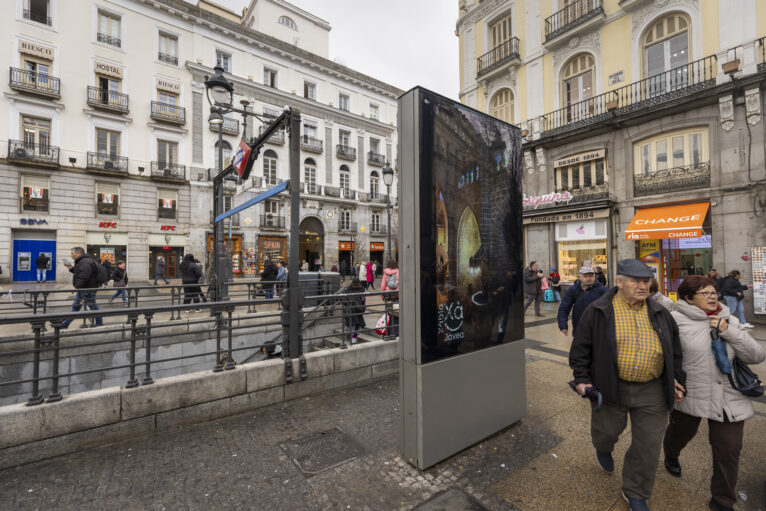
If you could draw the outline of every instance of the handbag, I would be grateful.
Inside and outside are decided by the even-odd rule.
[[[735,356],[733,360],[731,373],[727,376],[732,387],[748,397],[761,397],[764,393],[764,389],[760,380],[756,374],[743,362],[739,358]]]
[[[380,335],[386,335],[387,326],[391,325],[391,320],[388,314],[384,313],[379,319],[376,324],[375,331],[377,333]]]

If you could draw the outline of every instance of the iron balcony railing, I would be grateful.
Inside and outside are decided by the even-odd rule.
[[[271,135],[266,142],[277,145],[283,145],[285,142],[285,130],[279,130]],[[265,130],[265,126],[261,126],[259,129],[259,135],[263,134]],[[320,153],[321,151],[321,140],[320,142]]]
[[[235,135],[239,134],[239,121],[236,119],[228,118],[224,117],[222,124],[218,124],[210,123],[209,125],[211,130],[217,133],[219,129],[222,129],[223,133],[231,135]]]
[[[87,167],[91,169],[95,169],[111,171],[122,173],[128,173],[128,157],[112,155],[96,152],[87,152]]]
[[[151,161],[151,173],[152,177],[173,179],[176,180],[185,180],[185,165],[171,163],[158,161]]]
[[[278,215],[274,214],[267,214],[263,215],[260,215],[260,228],[281,229],[285,229],[286,221],[285,216]]]
[[[371,234],[377,234],[381,235],[387,233],[387,230],[386,225],[374,225],[373,223],[370,230]]]
[[[87,104],[94,107],[127,113],[129,110],[129,95],[92,86],[88,86],[87,91]]]
[[[613,116],[649,108],[676,98],[687,96],[704,89],[714,86],[717,69],[717,59],[715,54],[690,63],[573,104],[544,115],[543,134],[547,136],[592,124]]]
[[[181,124],[185,124],[185,108],[172,104],[155,101],[151,101],[151,118],[157,120]]]
[[[158,54],[158,60],[174,65],[178,65],[178,60],[177,56],[160,52]]]
[[[310,136],[302,135],[300,143],[301,149],[302,149],[308,152],[319,153],[323,152],[323,141],[319,139]]]
[[[356,159],[356,148],[351,147],[346,145],[338,144],[336,147],[336,154],[338,158],[348,160],[352,160],[352,161]]]
[[[634,196],[642,196],[708,187],[710,186],[710,167],[709,162],[702,162],[700,163],[651,172],[643,174],[634,174]]]
[[[339,196],[340,198],[353,200],[356,199],[356,192],[353,190],[346,188],[342,188],[342,186],[339,190]]]
[[[322,187],[314,183],[310,183],[300,182],[300,192],[313,195],[321,195],[322,191]]]
[[[766,72],[766,37],[763,37],[757,40],[760,48],[760,58],[759,62],[758,67],[759,72]]]
[[[97,36],[97,41],[105,43],[117,47],[121,47],[121,42],[120,38],[114,37],[106,34],[98,33]]]
[[[351,232],[357,232],[358,228],[356,222],[346,222],[340,221],[342,222],[339,222],[338,232],[342,233]]]
[[[545,38],[546,42],[574,28],[599,15],[604,13],[602,0],[578,0],[567,5],[562,9],[545,19]]]
[[[369,151],[367,160],[369,164],[379,166],[385,166],[385,155],[371,151]]]
[[[47,144],[41,144],[15,140],[8,140],[8,160],[25,161],[55,165],[59,164],[59,147],[54,146]]]
[[[10,81],[9,86],[13,89],[36,93],[42,95],[59,98],[60,96],[60,79],[46,74],[10,67]]]
[[[24,19],[25,19],[52,26],[52,18],[46,15],[38,13],[28,9],[23,9],[23,15]]]
[[[502,43],[483,55],[477,58],[477,76],[480,76],[493,70],[498,68],[504,64],[520,58],[519,49],[519,41],[518,37],[512,37],[511,39]]]

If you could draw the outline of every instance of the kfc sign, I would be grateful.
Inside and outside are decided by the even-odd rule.
[[[160,226],[160,228],[161,231],[175,231],[176,227],[177,226],[171,225],[164,225]]]
[[[118,225],[117,222],[100,222],[99,224],[99,228],[117,228]]]

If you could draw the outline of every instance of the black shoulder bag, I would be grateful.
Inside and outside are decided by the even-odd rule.
[[[735,356],[732,363],[732,370],[728,377],[732,387],[748,397],[761,397],[764,393],[764,389],[760,380],[756,374],[750,370],[750,368],[737,357]]]

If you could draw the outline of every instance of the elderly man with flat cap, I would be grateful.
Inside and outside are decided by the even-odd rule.
[[[583,314],[576,331],[569,357],[577,392],[584,396],[588,387],[595,386],[603,396],[603,409],[591,413],[591,433],[597,461],[603,470],[610,473],[614,471],[613,448],[627,424],[628,414],[631,420],[631,444],[625,455],[622,473],[622,495],[633,511],[649,511],[646,501],[651,497],[662,440],[674,402],[683,400],[685,377],[682,367],[682,356],[677,325],[668,311],[649,298],[649,287],[653,273],[647,265],[635,258],[619,261],[617,267],[616,286],[592,303]]]

